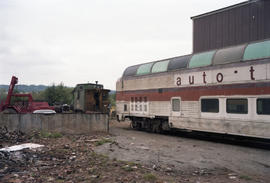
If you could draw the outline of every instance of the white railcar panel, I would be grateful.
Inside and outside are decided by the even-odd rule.
[[[270,138],[270,127],[269,123],[265,122],[247,121],[243,121],[235,119],[235,120],[214,119],[194,118],[174,117],[170,117],[168,122],[172,123],[172,124],[174,128],[187,129],[194,130],[211,132],[224,133],[237,135],[250,136],[264,138]]]
[[[198,118],[200,115],[199,101],[181,101],[181,105],[180,103],[181,109],[181,116],[184,117],[191,117]]]
[[[153,101],[149,102],[149,115],[152,116],[170,116],[171,107],[170,105],[170,101]]]

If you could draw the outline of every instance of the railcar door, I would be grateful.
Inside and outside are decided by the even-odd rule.
[[[148,115],[149,111],[149,103],[147,97],[143,97],[142,107],[143,109],[143,113],[146,117]]]
[[[172,97],[171,100],[171,116],[180,116],[181,114],[181,98],[179,97]]]

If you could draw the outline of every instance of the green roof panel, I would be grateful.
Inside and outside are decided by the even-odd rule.
[[[210,52],[205,52],[197,54],[194,54],[190,60],[189,64],[189,68],[193,68],[206,66],[211,65],[213,56],[216,51],[208,51]]]
[[[146,63],[148,64],[144,64],[138,67],[140,68],[137,69],[137,73],[135,74],[140,75],[148,74],[152,71],[151,70],[153,63]]]
[[[156,62],[153,66],[152,69],[152,73],[164,72],[167,71],[169,60],[165,60],[167,61]]]
[[[270,57],[270,40],[266,41],[256,43],[252,43],[247,46],[245,50],[243,60],[245,60],[243,61],[256,59]]]

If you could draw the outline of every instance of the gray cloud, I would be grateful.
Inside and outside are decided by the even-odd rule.
[[[66,85],[73,86],[77,83],[90,82],[97,80],[108,88],[114,89],[116,80],[120,77],[124,69],[128,66],[136,64],[190,53],[192,45],[192,23],[189,17],[240,2],[239,0],[216,1],[212,0],[200,1],[192,0],[188,1],[170,0],[111,0],[45,0],[15,0],[7,1],[0,1],[0,83],[8,84],[12,74],[19,76],[20,83],[31,84],[47,84],[64,82]]]

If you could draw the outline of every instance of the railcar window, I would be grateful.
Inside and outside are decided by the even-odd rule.
[[[147,63],[149,64],[144,64],[138,67],[140,68],[137,69],[137,73],[135,74],[140,75],[148,74],[152,71],[151,70],[153,63]]]
[[[155,63],[152,68],[152,73],[163,72],[167,71],[167,67],[168,67],[169,60],[165,60],[167,61],[157,62]]]
[[[190,68],[201,67],[211,65],[213,56],[215,52],[216,51],[208,51],[210,52],[206,52],[195,54],[193,55],[190,60],[189,65],[188,67]]]
[[[243,114],[247,114],[248,112],[248,100],[246,99],[227,99],[226,105],[226,109],[227,113]]]
[[[268,40],[266,41],[254,43],[249,44],[246,48],[244,54],[243,59],[244,61],[249,60],[263,58],[270,57],[270,40]]]
[[[207,112],[218,113],[219,111],[219,100],[217,99],[201,99],[201,112]]]
[[[230,63],[241,61],[246,45],[241,45],[239,46],[235,46],[227,48],[224,48],[217,51],[213,59],[213,65],[225,64]]]
[[[266,115],[270,115],[270,98],[260,98],[262,99],[257,99],[257,114]]]
[[[147,97],[144,97],[144,102],[147,102]]]
[[[172,111],[178,112],[179,110],[180,112],[180,99],[172,99]]]
[[[186,68],[189,61],[191,57],[191,55],[187,55],[183,56],[177,57],[170,59],[169,65],[168,63],[168,69],[166,70],[170,71],[180,69]]]

